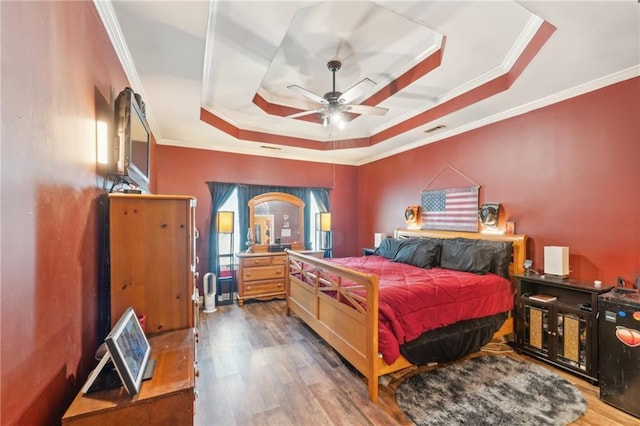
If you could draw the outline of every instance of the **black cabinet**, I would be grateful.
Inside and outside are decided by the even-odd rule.
[[[521,275],[516,277],[517,286],[516,303],[517,314],[516,319],[516,350],[563,368],[587,379],[596,385],[598,378],[598,361],[597,314],[598,295],[612,289],[613,285],[596,287],[593,282],[588,282],[541,275]],[[535,300],[540,295],[554,299],[546,302]]]

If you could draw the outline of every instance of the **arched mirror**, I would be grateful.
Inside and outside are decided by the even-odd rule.
[[[300,250],[304,249],[304,202],[299,198],[289,194],[277,192],[272,192],[259,195],[248,201],[249,211],[250,227],[255,244],[253,248],[256,251],[280,251],[285,248]]]

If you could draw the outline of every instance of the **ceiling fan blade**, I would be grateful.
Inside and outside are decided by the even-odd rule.
[[[342,94],[337,100],[341,103],[348,104],[352,102],[363,95],[367,90],[376,85],[377,84],[368,78],[365,78],[351,87]]]
[[[345,111],[356,114],[380,115],[380,116],[384,115],[388,112],[387,108],[373,106],[361,105],[346,105],[344,108]]]
[[[322,104],[326,104],[329,102],[328,101],[324,99],[324,98],[309,91],[297,85],[291,85],[286,87],[318,103]]]
[[[297,118],[317,113],[322,113],[324,110],[324,108],[318,108],[320,109],[309,110],[296,113],[285,116],[283,117],[286,118]]]

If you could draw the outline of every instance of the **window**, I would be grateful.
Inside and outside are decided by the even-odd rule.
[[[315,196],[312,191],[311,195],[310,216],[309,224],[310,222],[310,228],[309,230],[312,237],[313,245],[313,250],[321,250],[319,242],[317,238],[316,225],[316,214],[321,212],[321,211]]]
[[[240,229],[239,223],[238,204],[237,189],[234,189],[229,197],[222,205],[219,210],[222,211],[230,211],[234,212],[234,224],[233,243],[234,251],[237,252],[244,250],[244,248],[240,246],[240,233],[238,232]],[[230,239],[220,239],[219,244],[221,254],[230,252]]]

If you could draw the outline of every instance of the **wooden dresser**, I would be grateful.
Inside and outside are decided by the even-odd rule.
[[[241,307],[246,299],[255,299],[266,300],[276,298],[284,298],[286,294],[286,276],[287,254],[283,252],[268,252],[248,253],[244,252],[238,254],[239,262],[238,285],[238,303]]]
[[[83,395],[80,391],[62,418],[62,425],[123,425],[127,424],[150,425],[192,425],[194,421],[195,387],[195,379],[198,374],[195,364],[195,338],[193,329],[189,328],[156,335],[149,338],[151,349],[151,359],[157,360],[152,378],[143,382],[139,393],[132,398],[123,387],[99,391]]]
[[[122,387],[94,392],[84,395],[80,391],[62,419],[62,424],[85,425],[112,425],[131,424],[186,425],[193,424],[197,357],[195,345],[198,339],[197,321],[198,307],[197,301],[195,243],[196,238],[195,221],[196,198],[187,196],[127,194],[109,194],[109,248],[110,308],[111,328],[116,323],[128,306],[132,306],[138,315],[145,314],[145,329],[151,348],[151,358],[156,360],[153,378],[143,382],[139,393],[132,397]]]
[[[268,300],[276,298],[284,298],[286,295],[286,270],[288,263],[287,253],[283,252],[259,252],[251,253],[243,252],[236,255],[239,259],[238,288],[238,305],[243,306],[245,299],[251,299]],[[323,251],[300,250],[296,251],[312,256],[322,258],[324,253]]]
[[[196,283],[195,236],[195,213],[196,199],[190,196],[119,194],[109,194],[110,301],[111,327],[115,324],[127,307],[132,306],[137,313],[146,315],[146,334],[152,334],[185,328],[194,327]]]

